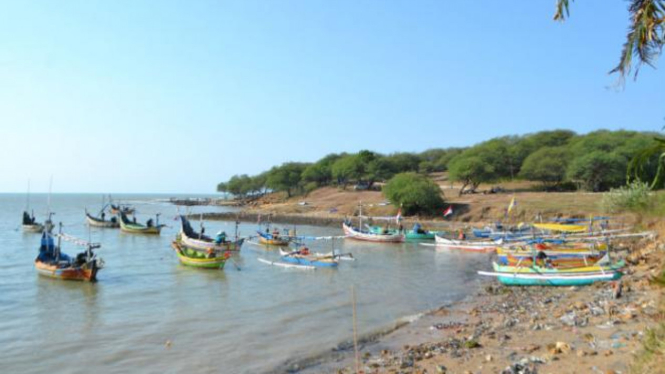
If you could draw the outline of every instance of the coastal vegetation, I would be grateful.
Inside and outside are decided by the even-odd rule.
[[[653,151],[662,146],[652,133],[602,130],[580,135],[568,130],[553,130],[518,136],[507,136],[496,138],[465,148],[443,148],[431,149],[418,153],[395,153],[386,155],[368,150],[352,153],[330,154],[313,163],[288,162],[254,176],[236,175],[217,186],[217,191],[230,193],[240,199],[256,198],[270,192],[285,192],[288,197],[306,194],[320,187],[336,186],[341,189],[367,190],[376,189],[399,174],[408,173],[408,178],[416,178],[416,175],[427,176],[432,173],[447,172],[449,181],[460,184],[459,194],[476,192],[482,183],[499,183],[510,180],[525,180],[539,182],[545,191],[560,190],[606,191],[624,185],[628,178],[646,181],[655,181],[651,188],[660,188],[662,184],[658,177],[662,164],[662,152]],[[639,156],[641,162],[627,173],[632,160]],[[417,192],[423,194],[425,190]]]
[[[422,213],[434,214],[443,207],[444,201],[441,195],[441,189],[434,181],[420,174],[411,172],[401,173],[393,177],[385,186],[384,193],[389,200],[403,208],[403,214],[409,214]]]

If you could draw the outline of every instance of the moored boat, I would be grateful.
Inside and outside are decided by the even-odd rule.
[[[618,279],[622,276],[621,272],[614,271],[603,274],[602,273],[574,275],[558,274],[533,274],[517,273],[489,272],[479,271],[478,275],[491,276],[496,277],[503,284],[511,286],[580,286],[589,285],[601,281],[609,281]]]
[[[96,281],[97,272],[103,267],[103,261],[94,254],[93,249],[99,248],[100,244],[87,242],[62,234],[58,234],[58,244],[56,245],[51,234],[45,231],[42,235],[40,250],[39,254],[35,260],[35,268],[40,275],[63,280],[92,281]],[[60,248],[62,239],[76,243],[76,244],[86,246],[86,251],[78,254],[73,258],[61,252]]]
[[[280,249],[281,260],[285,262],[308,266],[323,267],[337,267],[339,262],[335,255],[325,255],[312,253],[306,248],[295,250],[296,251],[287,251]]]
[[[122,213],[126,215],[127,215],[135,213],[135,208],[127,206],[120,205],[110,204],[110,212],[113,214],[117,214],[115,215]]]
[[[585,274],[603,274],[617,272],[626,266],[622,260],[618,262],[610,265],[594,265],[581,267],[569,268],[543,267],[535,265],[527,266],[513,266],[501,265],[495,262],[493,264],[494,271],[500,273],[542,274],[557,274],[561,275],[566,274],[574,274],[578,275]]]
[[[274,231],[272,234],[268,233],[263,233],[257,230],[258,240],[259,238],[259,243],[270,246],[277,246],[281,247],[284,246],[288,246],[290,242],[289,238],[287,237],[280,236],[278,232]]]
[[[86,220],[87,224],[93,227],[106,228],[119,228],[120,225],[116,217],[112,217],[108,220],[105,219],[105,213],[102,212],[100,217],[94,217],[86,210],[85,212],[86,216]]]
[[[226,251],[222,252],[212,251],[206,253],[183,246],[177,241],[172,242],[172,247],[176,253],[181,264],[188,266],[199,268],[214,269],[223,269],[226,262],[230,257],[230,253]]]
[[[135,219],[133,221],[129,221],[127,217],[124,213],[120,213],[119,216],[120,227],[121,231],[128,233],[158,235],[160,234],[161,230],[164,225],[160,225],[158,220],[159,214],[157,217],[156,224],[154,224],[152,219],[149,219],[145,225],[137,223]]]
[[[207,253],[211,251],[215,252],[232,251],[239,251],[245,239],[242,238],[231,241],[227,240],[225,232],[220,232],[214,239],[205,235],[201,232],[196,232],[189,221],[185,216],[180,215],[181,227],[179,238],[180,244],[184,247],[199,251],[203,251]]]
[[[362,231],[359,229],[354,227],[348,222],[344,222],[342,226],[346,237],[357,240],[373,242],[394,243],[399,243],[404,242],[405,238],[403,234],[396,232],[384,234],[382,233],[374,233],[370,231]]]
[[[457,240],[445,238],[439,235],[435,235],[435,241],[437,248],[457,250],[476,252],[493,252],[501,245],[501,241],[494,241],[488,240],[484,241],[480,240],[476,241],[468,240]]]

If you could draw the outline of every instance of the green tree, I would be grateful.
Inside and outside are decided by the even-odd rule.
[[[421,161],[420,157],[414,154],[410,153],[396,153],[386,156],[387,159],[394,167],[395,172],[399,173],[412,171],[416,173],[419,169],[419,165]]]
[[[356,155],[346,155],[334,162],[331,169],[333,178],[337,181],[337,184],[342,186],[345,190],[350,181],[355,180],[359,180],[361,176],[360,158]]]
[[[462,154],[450,161],[449,170],[449,178],[454,181],[460,181],[463,185],[458,195],[462,195],[467,187],[471,185],[471,191],[475,191],[480,183],[492,181],[496,179],[497,175],[493,166],[486,162],[479,156]]]
[[[343,157],[343,155],[335,154],[330,154],[313,164],[307,167],[303,172],[302,176],[305,181],[309,182],[313,182],[320,186],[328,185],[332,182],[333,178],[332,170],[332,166],[334,162]]]
[[[416,214],[421,213],[430,214],[434,214],[442,208],[444,203],[440,187],[430,179],[422,175],[411,172],[396,174],[386,185],[383,191],[385,195],[393,204],[402,206],[404,214]]]
[[[294,192],[300,191],[301,188],[302,174],[305,169],[308,165],[303,163],[289,162],[273,168],[268,172],[266,180],[266,185],[274,191],[285,191],[288,197],[292,196]]]
[[[567,175],[570,180],[577,183],[588,191],[598,192],[622,185],[625,181],[626,165],[626,160],[622,157],[613,153],[607,153],[600,151],[593,151],[583,156],[573,159],[567,169]]]
[[[520,172],[520,177],[528,180],[539,181],[548,187],[554,187],[564,181],[566,176],[566,171],[568,164],[568,152],[566,147],[561,146],[559,147],[544,147],[532,153],[525,159]]]
[[[656,59],[662,52],[665,41],[665,0],[629,0],[629,12],[630,24],[618,65],[609,72],[612,73],[619,73],[622,79],[629,75],[633,69],[633,59],[637,60],[634,69],[636,78],[642,63],[653,67]],[[563,21],[569,14],[569,0],[557,0],[556,10],[554,20]]]

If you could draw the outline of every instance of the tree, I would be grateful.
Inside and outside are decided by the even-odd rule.
[[[311,182],[315,182],[318,186],[322,186],[330,184],[333,179],[332,168],[333,163],[342,157],[344,155],[334,154],[330,154],[313,164],[307,167],[303,172],[302,178],[306,181]]]
[[[356,155],[347,155],[334,162],[331,169],[333,178],[337,181],[338,185],[342,185],[344,189],[351,180],[357,180],[361,177],[360,170],[360,158]]]
[[[629,75],[633,69],[633,58],[638,58],[634,69],[636,78],[642,63],[654,67],[655,59],[662,53],[662,49],[665,42],[665,0],[631,0],[628,8],[630,17],[630,25],[622,51],[619,63],[610,73],[619,73],[622,79]],[[562,21],[569,16],[569,0],[557,0],[556,10],[554,20]]]
[[[421,213],[430,214],[434,214],[442,208],[444,203],[440,187],[430,179],[425,176],[412,172],[396,174],[386,185],[383,191],[385,195],[393,204],[402,206],[404,214],[416,214]]]
[[[626,160],[622,157],[613,153],[605,153],[601,151],[593,151],[583,156],[573,159],[567,169],[567,175],[570,180],[576,182],[587,190],[595,192],[607,190],[612,187],[616,187],[621,185],[625,182]]]
[[[471,186],[471,191],[475,191],[480,183],[487,182],[494,180],[497,175],[493,166],[486,162],[480,156],[461,154],[450,162],[449,169],[449,178],[454,181],[459,181],[464,184],[460,190],[459,194],[462,195],[467,186]]]
[[[283,191],[287,192],[287,196],[291,197],[294,192],[299,191],[301,187],[302,174],[308,164],[289,162],[290,163],[285,163],[278,167],[274,167],[268,172],[266,180],[266,185],[274,191]]]
[[[394,165],[395,171],[399,173],[412,171],[416,173],[419,169],[419,165],[421,160],[417,155],[410,153],[396,153],[386,156],[389,162],[390,162]]]
[[[568,150],[564,147],[543,147],[529,155],[524,161],[520,173],[520,177],[530,180],[542,182],[546,186],[556,186],[565,180],[568,163]]]
[[[228,192],[228,187],[227,183],[222,182],[217,185],[217,191],[223,193]]]

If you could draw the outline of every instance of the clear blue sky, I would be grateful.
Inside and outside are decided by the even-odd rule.
[[[623,91],[608,88],[616,79],[606,73],[617,63],[628,21],[625,1],[587,0],[572,3],[572,18],[563,24],[553,22],[554,1],[390,1],[368,0],[346,1],[311,0],[287,1],[83,1],[5,1],[0,14],[0,191],[24,191],[29,178],[35,191],[47,191],[49,175],[53,175],[55,192],[212,192],[218,182],[238,173],[257,173],[285,161],[313,161],[328,153],[369,149],[382,152],[419,151],[429,148],[470,145],[495,136],[526,133],[561,127],[585,133],[600,128],[658,131],[663,125],[665,94],[662,72],[645,67],[636,82],[628,81]]]

